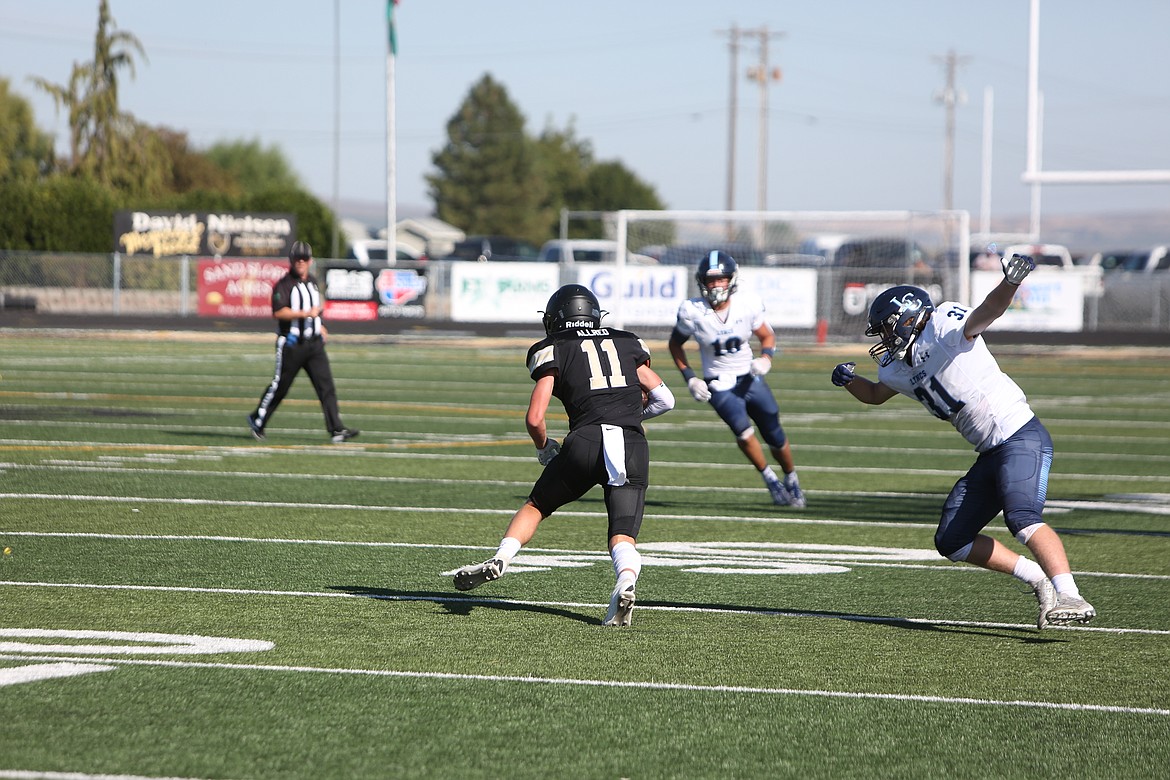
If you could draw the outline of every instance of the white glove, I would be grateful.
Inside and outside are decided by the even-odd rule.
[[[1019,286],[1031,271],[1035,269],[1036,265],[1034,261],[1031,257],[1025,255],[1013,254],[1010,259],[1003,260],[1003,269],[1005,277],[1009,284]]]
[[[692,377],[688,382],[688,388],[694,399],[699,402],[706,402],[710,400],[711,396],[711,392],[705,381],[697,377]]]
[[[771,357],[762,356],[752,360],[750,367],[750,373],[754,376],[763,376],[768,373],[772,365]]]
[[[548,437],[545,447],[537,449],[537,459],[541,466],[546,466],[556,457],[560,450],[560,444],[554,439]]]

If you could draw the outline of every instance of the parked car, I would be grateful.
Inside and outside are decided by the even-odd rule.
[[[365,239],[352,242],[345,259],[355,259],[363,266],[369,265],[372,261],[377,265],[383,263],[394,265],[398,262],[425,262],[429,258],[423,253],[418,253],[410,247],[401,243],[396,245],[396,262],[387,262],[388,248],[388,242],[384,239]]]
[[[522,239],[504,236],[468,236],[465,240],[456,242],[452,251],[445,259],[456,260],[509,262],[526,261],[530,262],[538,260],[540,251],[536,245]]]
[[[763,265],[763,254],[758,250],[753,248],[746,244],[735,242],[724,242],[708,244],[683,244],[667,246],[659,258],[659,263],[666,265],[682,265],[690,267],[696,267],[702,258],[714,250],[723,251],[732,256],[740,266]]]
[[[871,268],[900,269],[924,272],[933,270],[928,255],[916,242],[902,238],[880,238],[853,239],[843,242],[834,253],[834,266],[844,268]]]
[[[1141,272],[1148,272],[1170,270],[1170,248],[1166,245],[1161,245],[1149,250],[1139,250],[1104,252],[1093,255],[1089,261],[1089,265],[1098,266],[1104,272],[1120,271]]]
[[[1067,247],[1057,244],[1017,244],[1006,247],[1003,251],[1003,257],[1009,258],[1015,254],[1031,256],[1038,268],[1051,268],[1070,269],[1074,267],[1074,262],[1070,251]]]
[[[546,242],[541,248],[538,260],[545,262],[598,262],[611,263],[616,262],[618,247],[617,241],[602,239],[554,239]],[[631,264],[652,265],[658,262],[652,257],[627,251],[627,262]]]

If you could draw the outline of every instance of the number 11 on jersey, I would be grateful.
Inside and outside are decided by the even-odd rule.
[[[618,354],[612,339],[605,339],[599,343],[588,339],[581,342],[581,350],[586,354],[590,368],[590,390],[598,390],[610,388],[624,387],[628,385],[627,379],[622,372]],[[601,357],[598,351],[598,345],[605,354],[610,373],[608,375],[602,365]]]

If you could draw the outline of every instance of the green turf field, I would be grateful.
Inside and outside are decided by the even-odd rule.
[[[1013,579],[942,560],[932,549],[933,530],[943,496],[975,457],[958,433],[905,398],[866,408],[828,381],[834,364],[852,358],[872,377],[862,346],[789,348],[770,374],[810,506],[801,512],[777,507],[712,410],[691,400],[661,343],[651,343],[655,364],[679,398],[676,410],[647,424],[654,466],[640,545],[645,560],[632,627],[601,627],[613,580],[600,490],[551,517],[502,579],[467,594],[452,589],[450,571],[488,556],[540,470],[522,422],[531,383],[522,364],[527,343],[410,337],[333,339],[330,350],[345,422],[363,431],[351,444],[330,445],[308,378],[302,375],[260,444],[244,423],[272,372],[271,338],[256,335],[0,332],[0,546],[11,548],[0,560],[0,777],[115,776],[185,778],[1166,777],[1170,766],[1170,362],[1168,350],[996,348],[1056,440],[1047,518],[1062,534],[1080,586],[1100,615],[1090,626],[1035,630],[1033,595]],[[566,420],[554,400],[553,436],[564,434]],[[998,519],[991,532],[1019,550]]]

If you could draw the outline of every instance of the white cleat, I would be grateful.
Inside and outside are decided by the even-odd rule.
[[[803,492],[798,483],[793,482],[785,486],[789,494],[789,506],[795,509],[802,509],[806,507],[806,500]]]
[[[502,559],[494,558],[479,564],[466,566],[456,571],[453,577],[453,583],[456,590],[465,591],[473,589],[485,583],[498,579],[504,572],[506,565]]]
[[[1071,623],[1087,623],[1096,616],[1096,612],[1092,605],[1082,598],[1065,594],[1057,594],[1055,604],[1049,611],[1047,617],[1050,625],[1065,625]]]
[[[777,480],[778,481],[766,483],[774,504],[778,506],[788,506],[792,504],[792,495],[786,487],[781,482]]]
[[[1039,611],[1037,619],[1037,628],[1041,630],[1049,625],[1049,614],[1057,602],[1057,596],[1054,588],[1050,580],[1046,577],[1032,587],[1039,606]]]
[[[610,603],[603,625],[608,626],[631,626],[632,613],[636,600],[635,588],[633,584],[619,590],[615,588]]]

